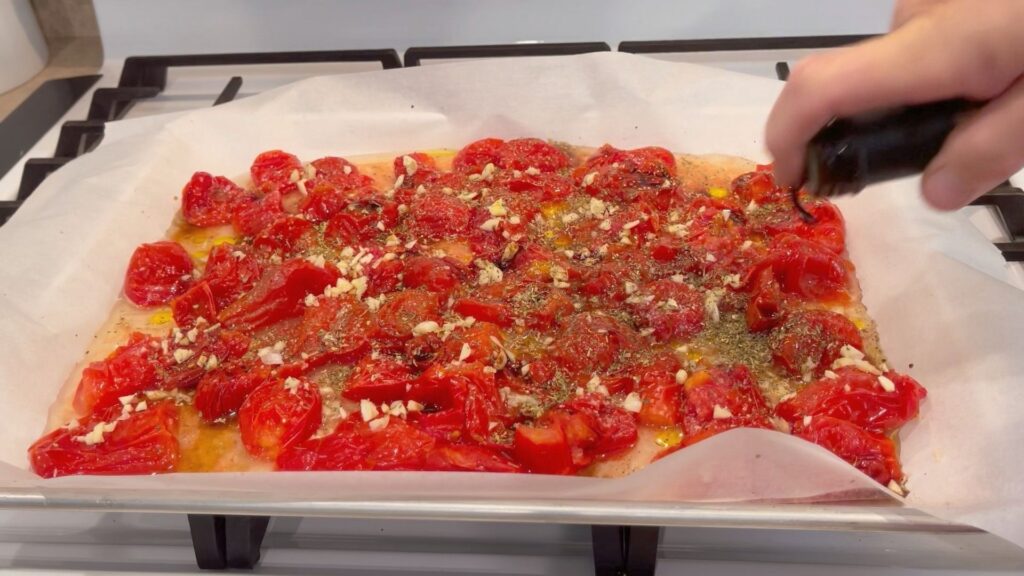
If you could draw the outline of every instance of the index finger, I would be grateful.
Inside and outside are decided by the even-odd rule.
[[[831,119],[881,108],[922,103],[956,97],[990,99],[1003,91],[1019,74],[1024,42],[1013,30],[1014,15],[998,10],[974,10],[964,15],[964,4],[950,3],[911,21],[888,35],[806,60],[797,66],[779,97],[769,117],[766,129],[766,144],[775,161],[775,177],[783,185],[797,185],[802,175],[806,143]]]

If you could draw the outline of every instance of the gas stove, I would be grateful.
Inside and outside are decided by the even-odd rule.
[[[442,574],[463,573],[540,574],[653,574],[655,558],[662,573],[737,574],[811,574],[826,570],[837,574],[910,573],[931,569],[952,570],[959,574],[991,574],[1024,567],[1024,552],[981,531],[863,532],[820,531],[796,524],[786,531],[750,528],[634,528],[546,525],[274,518],[268,530],[264,519],[113,513],[0,511],[0,567],[27,572],[74,570],[79,573],[140,572],[189,572],[198,564],[204,568],[247,567],[256,563],[262,543],[262,573]],[[222,104],[311,76],[434,64],[473,58],[510,58],[617,50],[785,80],[792,61],[862,39],[864,35],[654,41],[539,43],[472,46],[411,47],[403,51],[380,49],[132,57],[106,60],[96,75],[60,81],[45,86],[5,123],[1,135],[15,150],[6,152],[10,167],[0,180],[0,219],[6,220],[51,172],[102,144],[106,123]],[[1000,247],[1009,262],[1024,260],[1024,195],[1008,182],[969,208],[971,221]],[[1021,284],[1024,288],[1023,267],[1013,265]],[[21,133],[6,133],[14,125]]]

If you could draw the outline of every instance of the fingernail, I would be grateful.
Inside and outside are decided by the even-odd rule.
[[[954,210],[962,207],[968,203],[971,197],[969,188],[954,170],[947,167],[942,167],[931,173],[926,174],[922,182],[922,192],[925,199],[932,207],[941,210]]]

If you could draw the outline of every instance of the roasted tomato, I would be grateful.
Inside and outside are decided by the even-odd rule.
[[[890,481],[902,482],[903,475],[892,439],[870,433],[850,422],[827,416],[811,417],[807,425],[802,424],[794,430],[794,434],[804,439],[824,447],[866,474],[882,485],[888,485]]]
[[[560,334],[555,341],[554,358],[562,363],[563,367],[570,372],[577,374],[587,374],[605,372],[618,358],[621,352],[636,349],[636,335],[633,330],[614,317],[589,313],[581,313],[569,318]]]
[[[124,281],[124,294],[134,304],[145,307],[165,304],[188,289],[192,282],[193,263],[189,255],[183,247],[176,242],[162,241],[154,243],[140,245],[134,252],[129,262]]]
[[[758,170],[739,175],[731,183],[731,192],[745,203],[753,202],[757,205],[762,205],[771,202],[783,202],[788,200],[789,194],[787,190],[777,186],[772,175],[770,166],[758,166]]]
[[[240,234],[246,236],[254,236],[280,218],[284,213],[282,205],[282,196],[280,191],[275,189],[268,192],[256,192],[248,193],[236,202],[231,217],[231,222],[235,230]]]
[[[214,293],[209,282],[204,280],[194,285],[186,292],[171,302],[172,313],[176,323],[180,327],[189,327],[195,325],[200,318],[208,320],[216,317],[218,308]]]
[[[383,338],[398,340],[404,340],[413,337],[413,329],[422,323],[431,322],[439,324],[441,320],[440,305],[436,294],[420,290],[409,290],[400,293],[386,300],[379,310],[377,316],[377,331]]]
[[[522,424],[516,427],[514,439],[514,451],[516,459],[528,470],[535,473],[552,474],[569,474],[576,470],[573,461],[572,450],[560,425],[556,423],[549,423],[542,425],[528,425]]]
[[[226,224],[230,223],[233,206],[244,194],[243,189],[225,177],[215,176],[205,172],[196,172],[182,190],[182,215],[186,222],[195,226],[205,227]]]
[[[500,423],[507,419],[507,411],[498,393],[493,374],[485,372],[481,363],[474,363],[458,366],[432,365],[419,376],[407,392],[406,398],[424,406],[423,411],[409,414],[409,420],[435,437],[449,441],[464,440],[485,441],[492,431],[491,423]]]
[[[531,168],[544,172],[554,172],[568,167],[569,161],[567,154],[558,148],[542,140],[534,138],[523,138],[506,141],[500,148],[496,165],[502,168],[522,171]]]
[[[737,365],[729,367],[714,367],[694,373],[684,383],[683,417],[682,422],[686,436],[684,442],[688,445],[729,429],[741,427],[771,428],[767,406],[761,394],[753,375],[746,366]]]
[[[392,359],[384,358],[374,359],[367,357],[360,362],[346,382],[342,395],[346,398],[356,401],[367,399],[377,405],[403,399],[407,388],[412,382],[414,378],[408,368],[403,364]]]
[[[261,275],[262,267],[258,260],[243,250],[228,244],[222,244],[216,246],[210,251],[201,280],[207,283],[217,309],[221,309],[229,304],[244,292],[252,288]]]
[[[777,326],[784,319],[785,311],[785,299],[774,276],[769,272],[765,271],[760,274],[755,281],[745,312],[746,323],[750,331],[757,332],[768,330]]]
[[[238,411],[238,423],[243,443],[248,452],[257,457],[274,460],[280,451],[309,438],[321,425],[321,396],[316,386],[303,379],[289,377],[283,380],[277,379],[266,382],[248,395]]]
[[[271,150],[260,154],[255,158],[250,169],[250,173],[253,183],[257,188],[264,187],[271,189],[278,189],[285,193],[289,192],[295,187],[292,178],[293,173],[300,177],[303,170],[302,164],[296,156],[280,150]]]
[[[154,474],[174,471],[181,455],[177,438],[178,420],[177,406],[169,402],[161,402],[150,406],[140,403],[132,405],[133,410],[121,419],[122,410],[120,406],[106,414],[108,421],[94,418],[75,421],[75,426],[58,428],[36,441],[27,451],[33,471],[45,478],[79,474],[110,475]]]
[[[257,252],[268,253],[276,253],[287,256],[294,252],[301,250],[312,244],[313,224],[304,218],[285,217],[276,221],[256,236],[253,241],[253,245]]]
[[[337,270],[330,266],[319,267],[312,263],[304,260],[290,260],[281,266],[268,269],[251,291],[245,294],[220,313],[219,320],[227,326],[246,328],[259,328],[272,324],[285,318],[297,315],[304,310],[304,297],[322,293],[326,286],[335,284],[338,277]]]
[[[383,425],[373,429],[370,424],[350,419],[341,422],[332,434],[319,438],[304,441],[282,451],[277,460],[278,470],[423,470],[437,440],[395,417],[385,417],[380,420]]]
[[[306,354],[310,355],[317,354],[330,350],[345,350],[366,339],[370,326],[370,313],[365,304],[347,293],[336,297],[319,299],[317,306],[306,307],[303,313],[302,321],[295,330],[293,337],[285,344],[292,355]]]
[[[73,406],[77,414],[86,416],[98,411],[117,404],[120,397],[158,388],[160,381],[159,367],[162,363],[159,355],[161,348],[158,340],[140,333],[133,333],[126,344],[119,346],[104,360],[91,363],[84,369],[74,397]]]
[[[700,293],[684,284],[675,282],[669,279],[663,279],[646,284],[638,293],[640,302],[633,306],[643,325],[653,330],[653,336],[660,341],[666,341],[671,339],[688,340],[704,329],[705,309],[704,298]],[[637,290],[634,284],[632,289]]]
[[[414,197],[409,212],[409,226],[420,239],[437,240],[458,236],[466,231],[470,223],[471,213],[470,207],[456,197],[447,195],[442,192],[433,192],[429,191]]]
[[[841,254],[845,248],[845,228],[843,219],[837,207],[826,201],[807,202],[805,207],[814,217],[814,222],[806,222],[788,198],[777,202],[760,206],[748,206],[747,214],[749,227],[752,232],[769,236],[775,236],[786,233],[794,234],[802,238],[813,241],[826,247],[836,254]]]
[[[573,174],[576,180],[587,194],[606,200],[621,201],[632,201],[640,197],[653,195],[664,189],[671,189],[676,170],[674,156],[669,152],[661,148],[652,147],[633,150],[620,150],[607,145],[601,148],[582,165],[574,170]]]
[[[314,178],[306,183],[307,190],[313,190],[318,182],[326,182],[343,191],[359,189],[373,185],[373,180],[368,176],[361,174],[357,167],[344,158],[327,156],[310,162],[315,171]]]
[[[859,330],[853,323],[843,315],[825,310],[804,310],[790,314],[785,322],[771,334],[770,345],[774,362],[791,375],[800,376],[805,374],[819,376],[838,358],[844,345],[860,350],[864,347]]]
[[[221,369],[208,372],[199,381],[193,403],[205,421],[212,421],[227,417],[237,412],[249,395],[269,378],[269,370],[258,367],[252,367],[239,364],[230,364]]]
[[[453,159],[452,167],[453,171],[464,174],[480,173],[488,163],[498,165],[504,141],[496,138],[485,138],[471,143],[461,149]]]
[[[488,322],[477,322],[473,326],[454,330],[445,342],[442,358],[443,361],[481,362],[488,364],[494,363],[498,357],[504,354],[503,347],[504,337],[499,327]]]
[[[458,285],[465,275],[458,267],[450,263],[445,259],[422,256],[414,256],[405,259],[405,265],[403,275],[403,284],[408,288],[422,288],[429,291],[445,294],[449,293]]]
[[[815,242],[790,235],[784,235],[776,239],[769,254],[752,268],[752,274],[759,274],[761,270],[770,269],[783,292],[796,295],[809,300],[831,300],[845,295],[849,283],[848,266],[844,260],[828,248]]]
[[[572,414],[584,416],[590,429],[597,433],[592,443],[573,445],[574,448],[588,453],[593,457],[617,453],[634,446],[637,439],[637,426],[635,417],[624,409],[614,405],[605,397],[594,394],[586,394],[570,401],[556,409]]]
[[[492,300],[487,300],[470,297],[466,297],[455,301],[452,306],[453,311],[462,316],[467,317],[471,317],[477,320],[488,322],[504,327],[511,325],[513,321],[512,312],[508,305],[500,301]]]
[[[795,425],[807,417],[826,416],[848,421],[872,433],[879,434],[889,434],[917,416],[920,402],[926,395],[926,391],[911,377],[891,372],[876,376],[852,367],[844,367],[836,370],[834,374],[814,382],[800,390],[796,395],[779,404],[776,408],[776,414]]]
[[[397,182],[398,177],[402,179],[402,188],[416,188],[437,175],[437,169],[435,161],[430,155],[420,152],[416,152],[397,157],[393,160],[393,171]]]
[[[502,472],[511,473],[522,472],[521,466],[513,460],[505,450],[493,446],[470,444],[438,444],[430,453],[427,460],[427,469],[451,471]]]

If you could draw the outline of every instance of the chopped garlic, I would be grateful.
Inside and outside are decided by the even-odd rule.
[[[838,379],[838,375],[834,372],[831,370],[825,370],[823,374],[823,376],[827,379]]]
[[[407,175],[411,177],[417,172],[418,168],[418,164],[415,159],[408,155],[404,155],[402,158],[403,165],[405,169]]]
[[[637,291],[638,287],[634,282],[628,281],[624,281],[624,290],[627,295],[631,295]]]
[[[713,408],[713,419],[727,419],[733,417],[733,415],[729,409],[716,404]]]
[[[596,178],[597,174],[596,172],[588,172],[584,177],[582,181],[584,186],[591,186]]]
[[[173,356],[177,364],[181,364],[185,362],[193,356],[194,352],[190,350],[182,348],[174,350]]]
[[[390,420],[390,416],[386,415],[379,418],[374,419],[368,422],[368,425],[371,431],[376,432],[386,428]]]
[[[802,425],[806,427],[810,425],[812,421],[812,416],[810,415],[805,415],[802,419]]]
[[[469,358],[472,354],[472,350],[471,346],[467,343],[463,343],[460,352],[459,357],[459,361],[464,361]]]
[[[409,412],[418,412],[424,409],[423,405],[413,400],[409,400],[406,404],[406,407]]]
[[[369,422],[379,416],[378,408],[374,404],[374,403],[366,399],[362,399],[360,402],[360,414],[364,422]]]
[[[487,208],[492,217],[500,217],[508,215],[508,210],[502,199],[498,199]]]
[[[637,413],[641,411],[643,404],[641,397],[637,392],[630,392],[624,399],[622,403],[622,408],[627,411]]]
[[[279,350],[277,351],[270,347],[265,347],[258,350],[257,355],[262,363],[266,365],[278,365],[283,364],[283,358]]]
[[[894,392],[896,389],[895,383],[887,377],[883,375],[879,375],[877,378],[879,383],[883,389],[887,392]]]
[[[293,377],[287,377],[284,382],[284,387],[292,394],[296,394],[301,381]]]
[[[905,496],[905,489],[899,483],[894,480],[890,480],[887,486],[888,489],[900,496]]]
[[[687,380],[688,376],[686,370],[680,369],[675,374],[675,382],[681,385]]]
[[[531,166],[524,171],[525,174],[530,175],[538,175],[541,173],[539,169],[535,167]]]
[[[607,212],[607,208],[605,202],[595,197],[591,197],[589,204],[589,211],[591,215],[596,218],[601,218],[605,216]]]
[[[627,231],[632,229],[636,227],[641,223],[640,220],[634,220],[629,222],[628,222],[622,226],[622,229]]]
[[[503,281],[503,271],[490,261],[483,259],[478,259],[473,262],[479,270],[478,277],[478,283],[482,285],[494,284]]]
[[[435,321],[423,321],[413,327],[412,332],[414,336],[429,334],[439,332],[441,329],[440,325]]]
[[[320,306],[317,297],[313,294],[307,294],[303,301],[306,307],[315,307]]]
[[[494,231],[500,224],[502,220],[499,218],[492,218],[483,222],[479,227],[481,230],[488,231]]]

